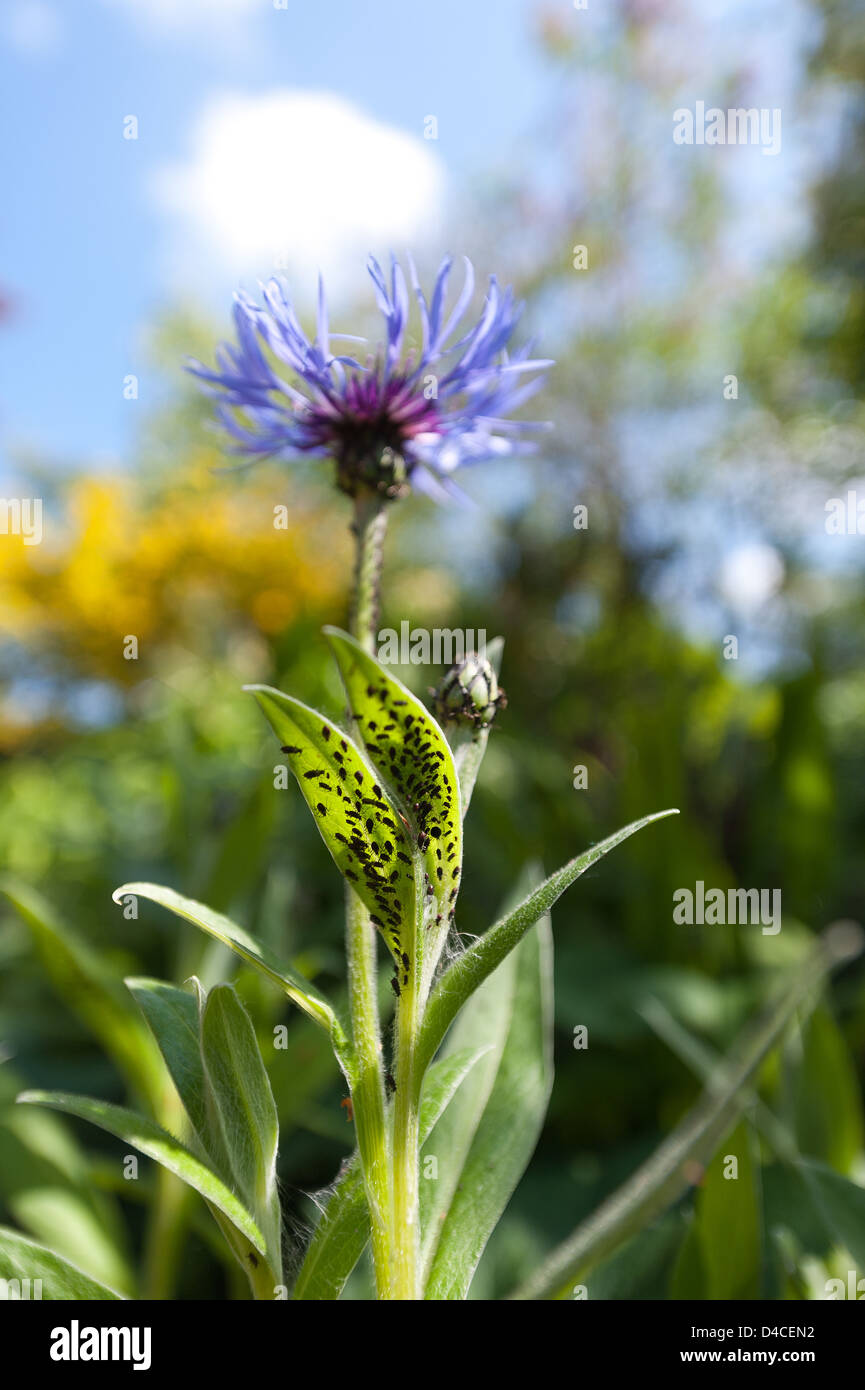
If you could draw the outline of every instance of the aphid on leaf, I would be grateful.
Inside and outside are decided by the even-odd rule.
[[[387,1093],[391,1095],[395,1094],[397,1089],[396,1084],[389,1070],[385,1074],[385,1082]]]
[[[390,982],[395,994],[397,998],[401,998],[401,993],[398,979],[395,977],[391,977]]]
[[[327,725],[323,725],[321,729],[321,733],[323,737],[326,741],[329,740],[331,731]]]
[[[301,748],[293,746],[282,746],[281,751],[289,755],[296,755],[301,753]]]
[[[326,808],[323,803],[318,802],[316,808],[319,814],[323,817],[327,814]]]

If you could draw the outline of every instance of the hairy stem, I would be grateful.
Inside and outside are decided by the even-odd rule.
[[[379,595],[384,541],[387,523],[386,503],[378,497],[355,499],[355,509],[352,529],[356,539],[356,552],[353,600],[350,631],[369,653],[374,654],[379,614]]]
[[[356,1133],[370,1218],[371,1242],[378,1298],[391,1298],[394,1258],[392,1188],[385,1109],[381,1032],[377,997],[376,934],[368,912],[356,894],[347,890],[346,929],[350,1008],[355,1055],[356,1075],[352,1095]],[[355,577],[351,621],[351,633],[369,652],[374,653],[378,616],[379,590],[386,519],[383,503],[377,499],[356,499],[353,531],[356,541]]]
[[[412,1300],[420,1298],[418,1283],[419,1257],[419,1194],[418,1187],[420,1078],[418,1074],[417,1041],[419,1018],[418,982],[414,971],[400,998],[397,1021],[396,1092],[393,1107],[393,1222],[395,1242],[394,1299]]]
[[[347,895],[347,937],[350,1005],[354,1043],[356,1075],[352,1095],[355,1126],[370,1219],[371,1242],[379,1299],[388,1297],[391,1279],[392,1246],[390,1179],[379,1018],[376,988],[376,950],[375,933],[366,909],[358,897],[349,889]]]

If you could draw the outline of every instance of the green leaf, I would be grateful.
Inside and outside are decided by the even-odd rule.
[[[281,1217],[276,1178],[278,1122],[272,1091],[250,1019],[231,985],[218,985],[209,991],[201,1018],[201,1052],[207,1087],[209,1149],[220,1151],[234,1180],[233,1184],[265,1235],[271,1268],[279,1275],[281,1268],[280,1236]]]
[[[55,1252],[28,1239],[10,1228],[0,1226],[0,1278],[7,1280],[40,1280],[42,1301],[97,1301],[122,1300],[124,1296],[93,1279]]]
[[[761,1233],[762,1223],[758,1173],[754,1162],[752,1137],[748,1124],[740,1122],[707,1167],[696,1200],[697,1231],[702,1251],[702,1266],[705,1273],[705,1297],[711,1300],[750,1300],[760,1298],[763,1257]],[[730,1157],[736,1160],[735,1166],[729,1162]]]
[[[293,1296],[296,1300],[334,1300],[338,1298],[348,1278],[361,1255],[369,1237],[369,1222],[359,1158],[356,1152],[345,1166],[332,1191],[312,1237],[295,1285]],[[431,1066],[424,1080],[419,1123],[421,1144],[427,1138],[464,1079],[488,1049],[482,1047],[455,1051]]]
[[[590,1301],[630,1301],[662,1299],[673,1269],[677,1266],[683,1245],[687,1240],[686,1225],[680,1213],[670,1213],[654,1225],[636,1236],[593,1272],[588,1281],[586,1293]]]
[[[236,952],[239,956],[279,987],[310,1017],[331,1033],[340,1045],[344,1044],[344,1030],[333,1009],[325,997],[312,983],[279,962],[267,948],[225,916],[166,887],[142,882],[132,882],[117,888],[112,896],[117,903],[127,895],[145,898],[166,908],[179,917],[189,921]]]
[[[669,1300],[674,1301],[704,1300],[706,1296],[707,1280],[703,1260],[703,1243],[700,1237],[696,1214],[692,1213],[687,1232],[681,1244],[670,1279]],[[614,1259],[622,1258],[630,1247],[631,1241],[614,1254]]]
[[[14,1097],[22,1088],[21,1080],[5,1065],[0,1070],[0,1203],[27,1235],[39,1241],[49,1241],[57,1253],[82,1269],[84,1273],[126,1295],[132,1292],[134,1285],[119,1207],[115,1200],[94,1187],[87,1155],[74,1139],[69,1125],[59,1117],[46,1111],[14,1105]]]
[[[138,1094],[157,1111],[161,1101],[163,1073],[159,1055],[152,1039],[132,1006],[119,980],[113,977],[97,954],[68,927],[56,918],[50,905],[36,892],[5,879],[0,884],[0,890],[28,927],[45,970],[57,992],[100,1042]]]
[[[335,628],[325,628],[347,695],[353,726],[402,821],[410,826],[411,837],[418,850],[424,876],[424,931],[420,933],[420,949],[426,981],[430,981],[452,921],[462,866],[462,821],[459,786],[451,749],[441,728],[420,700],[351,637]]]
[[[850,1172],[865,1143],[859,1085],[846,1043],[836,1023],[824,1006],[813,1012],[802,1028],[802,1057],[796,1070],[794,1099],[796,1139],[801,1152],[824,1162],[844,1173]]]
[[[207,1126],[206,1086],[199,1043],[199,1007],[197,995],[159,980],[141,977],[127,979],[126,984],[142,1011],[159,1047],[181,1100],[203,1150],[207,1154]]]
[[[865,1189],[839,1174],[822,1162],[806,1158],[800,1161],[799,1171],[813,1200],[816,1209],[833,1241],[850,1252],[860,1272],[865,1271]]]
[[[412,958],[416,929],[416,888],[413,844],[409,829],[377,773],[346,732],[319,713],[271,687],[246,687],[254,694],[274,730],[326,846],[341,873],[366,908],[385,941],[400,972],[404,971],[403,952]]]
[[[629,825],[569,862],[528,895],[521,904],[492,927],[446,970],[432,991],[426,1010],[418,1044],[418,1064],[421,1069],[432,1059],[460,1008],[524,936],[531,926],[547,913],[562,894],[574,881],[620,843],[647,825],[679,812],[666,810],[645,817]]]
[[[218,985],[206,996],[194,978],[195,995],[155,980],[140,979],[127,982],[152,1027],[196,1135],[202,1155],[226,1184],[241,1195],[263,1234],[267,1245],[270,1283],[281,1278],[281,1215],[276,1186],[275,1164],[278,1140],[278,1123],[273,1096],[252,1026],[231,985]],[[247,1274],[253,1275],[248,1244],[225,1231]]]
[[[420,1164],[423,1175],[426,1159],[436,1158],[437,1178],[421,1182],[425,1298],[446,1300],[465,1299],[476,1265],[530,1158],[542,1126],[552,1084],[552,934],[548,917],[544,917],[492,974],[459,1019],[449,1044],[459,1050],[493,1044],[446,1110],[425,1147]]]
[[[843,926],[826,932],[805,961],[795,970],[766,1014],[746,1029],[693,1110],[684,1119],[643,1165],[555,1250],[513,1296],[519,1299],[552,1299],[565,1297],[577,1282],[584,1282],[588,1272],[632,1235],[649,1224],[687,1190],[692,1163],[706,1164],[723,1138],[736,1123],[747,1096],[747,1082],[779,1040],[797,1010],[815,994],[828,972],[854,958],[862,951],[862,933]]]
[[[250,1213],[215,1173],[178,1141],[154,1122],[127,1109],[105,1102],[59,1092],[27,1091],[18,1096],[19,1103],[44,1105],[89,1121],[134,1147],[172,1172],[197,1191],[214,1207],[225,1215],[233,1225],[261,1255],[268,1256],[265,1239]]]

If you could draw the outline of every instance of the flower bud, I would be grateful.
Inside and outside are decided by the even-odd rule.
[[[475,652],[466,654],[464,660],[451,668],[434,692],[435,711],[440,724],[457,723],[485,727],[492,723],[498,709],[506,704],[505,692],[499,688],[496,674],[490,662]]]

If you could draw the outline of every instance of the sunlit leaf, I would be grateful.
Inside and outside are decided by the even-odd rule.
[[[278,691],[267,687],[249,687],[277,735],[302,793],[313,814],[320,833],[337,867],[365,906],[384,939],[400,973],[405,969],[403,954],[411,955],[415,933],[416,891],[413,845],[408,827],[368,759],[347,734],[330,720]]]
[[[179,894],[170,888],[142,882],[124,884],[113,893],[114,900],[118,902],[125,896],[131,895],[155,902],[195,925],[230,948],[280,988],[306,1013],[318,1023],[344,1041],[344,1031],[332,1007],[322,993],[310,982],[277,960],[270,950],[226,917],[195,901]]]
[[[552,1083],[552,936],[549,919],[544,916],[490,976],[460,1016],[449,1043],[460,1050],[487,1045],[489,1049],[448,1106],[425,1147],[421,1160],[422,1174],[428,1161],[435,1160],[436,1175],[421,1181],[425,1294],[426,1299],[464,1299],[484,1248],[532,1154],[543,1123]]]
[[[174,1173],[225,1215],[260,1254],[267,1256],[266,1241],[251,1214],[215,1173],[178,1141],[155,1123],[125,1108],[94,1099],[62,1093],[35,1090],[22,1093],[18,1099],[20,1103],[44,1105],[88,1121],[119,1138]]]
[[[419,1064],[422,1068],[435,1054],[452,1022],[465,1002],[519,942],[534,923],[551,908],[566,889],[582,874],[627,838],[651,823],[677,813],[672,809],[644,817],[622,829],[572,860],[529,894],[518,907],[508,913],[453,962],[438,981],[429,999],[418,1045]]]
[[[421,701],[348,635],[334,628],[324,629],[336,659],[345,688],[354,728],[390,797],[409,826],[422,860],[424,879],[425,932],[422,939],[426,978],[430,978],[449,930],[458,893],[462,862],[462,831],[459,787],[452,752],[443,731]]]
[[[272,1268],[278,1273],[281,1267],[280,1239],[281,1217],[276,1182],[276,1162],[278,1143],[278,1122],[272,1091],[250,1019],[230,985],[217,985],[208,992],[201,1017],[201,1053],[207,1086],[206,1094],[209,1149],[222,1152],[237,1190],[265,1235]]]
[[[159,980],[144,978],[127,978],[126,984],[142,1011],[159,1047],[196,1135],[206,1153],[207,1117],[204,1075],[199,1042],[199,1004],[195,994]]]
[[[41,1299],[47,1301],[97,1301],[122,1300],[123,1296],[87,1275],[57,1253],[26,1238],[10,1228],[0,1227],[0,1278],[8,1280],[31,1280],[30,1296],[33,1297],[32,1280],[41,1280]]]

